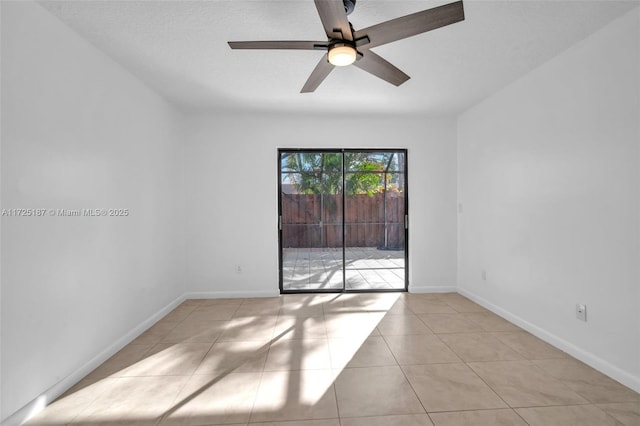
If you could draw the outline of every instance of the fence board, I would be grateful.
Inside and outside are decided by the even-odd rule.
[[[320,195],[310,194],[283,194],[282,203],[283,247],[291,248],[304,247],[314,248],[329,247],[341,247],[343,238],[342,220],[342,197],[338,195],[324,195],[324,203]],[[360,194],[346,196],[345,213],[345,244],[350,247],[379,247],[384,245],[384,232],[385,226],[383,194],[368,195]],[[391,247],[404,247],[404,194],[391,191],[387,193],[386,203],[387,245]]]

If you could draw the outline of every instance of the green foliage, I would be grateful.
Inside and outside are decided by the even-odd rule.
[[[333,195],[340,194],[342,189],[342,153],[291,153],[284,159],[283,170],[293,172],[288,175],[291,182],[299,193],[306,194],[316,194]],[[365,194],[371,196],[384,189],[384,171],[393,153],[378,153],[374,155],[367,153],[344,153],[346,194],[350,195]],[[391,180],[389,174],[386,179]]]
[[[340,154],[335,154],[327,153],[323,154],[305,153],[294,153],[286,157],[285,168],[286,170],[300,173],[293,173],[289,174],[289,179],[296,189],[298,193],[307,194],[323,194],[327,195],[340,193],[342,183],[341,178],[342,159]]]

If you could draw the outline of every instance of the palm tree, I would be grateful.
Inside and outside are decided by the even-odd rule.
[[[322,153],[300,152],[286,154],[283,171],[288,172],[289,179],[298,193],[305,194],[337,195],[341,193],[342,187],[342,165],[343,157],[341,153]],[[350,195],[365,194],[372,196],[384,186],[382,175],[394,153],[376,153],[375,157],[365,152],[344,153],[344,161],[346,193]]]

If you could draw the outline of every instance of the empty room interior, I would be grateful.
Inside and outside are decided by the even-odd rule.
[[[433,426],[502,425],[511,426],[640,426],[640,3],[636,1],[235,0],[133,1],[4,0],[0,2],[1,36],[1,165],[0,418],[3,425],[96,425]]]

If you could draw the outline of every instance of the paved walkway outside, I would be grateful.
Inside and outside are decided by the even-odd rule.
[[[285,290],[341,289],[343,284],[342,265],[342,248],[288,248],[284,250],[283,269],[283,286]],[[346,249],[345,253],[346,265],[346,289],[403,289],[405,285],[404,251],[379,250],[373,247],[355,247]]]

